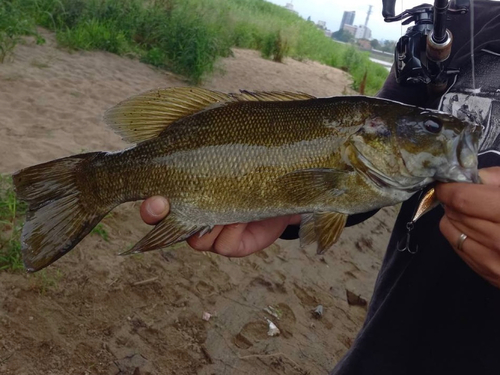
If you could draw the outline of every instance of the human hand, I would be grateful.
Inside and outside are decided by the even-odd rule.
[[[209,251],[230,257],[241,257],[246,256],[263,249],[275,242],[283,232],[288,225],[300,223],[300,215],[291,215],[263,220],[255,222],[233,224],[222,226],[215,226],[211,232],[200,237],[196,234],[189,238],[187,242],[193,249],[201,251]],[[155,224],[164,218],[169,213],[169,203],[165,198],[156,196],[149,198],[142,203],[140,210],[141,218],[148,224]]]
[[[445,214],[440,223],[440,230],[453,247],[459,256],[477,273],[493,285],[500,288],[500,167],[495,167],[480,170],[479,174],[483,184],[448,183],[440,184],[436,187],[437,198],[445,205]],[[462,233],[467,236],[459,250],[459,238]]]

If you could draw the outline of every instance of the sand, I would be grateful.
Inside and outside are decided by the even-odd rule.
[[[233,259],[195,251],[182,243],[173,249],[126,257],[116,256],[141,238],[149,229],[138,217],[138,203],[122,205],[102,222],[109,240],[95,234],[88,236],[77,248],[44,271],[34,274],[0,272],[0,374],[326,374],[351,345],[365,317],[367,306],[349,304],[345,294],[349,292],[369,302],[395,215],[394,208],[385,209],[366,222],[345,231],[334,251],[318,257],[313,247],[301,249],[297,241],[279,241],[264,251],[245,258]],[[134,59],[101,52],[70,52],[57,48],[54,35],[42,30],[47,42],[40,46],[28,39],[16,48],[14,56],[0,67],[0,173],[10,173],[22,167],[85,151],[121,149],[128,146],[103,123],[102,116],[105,110],[129,96],[152,88],[187,85],[182,78],[141,63]],[[234,56],[221,61],[218,73],[204,83],[203,87],[228,92],[244,89],[301,91],[319,96],[350,94],[350,79],[344,72],[313,62],[287,59],[281,64],[262,59],[256,51],[234,49]],[[281,334],[272,337],[268,335],[269,319],[279,328]],[[325,312],[319,320],[312,312],[321,303]],[[208,321],[201,319],[205,312],[211,314]]]

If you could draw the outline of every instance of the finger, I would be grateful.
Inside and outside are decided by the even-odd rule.
[[[214,245],[214,249],[217,253],[225,256],[238,257],[242,257],[264,249],[276,241],[289,223],[295,219],[294,217],[277,217],[260,221],[243,224],[234,224],[225,226],[225,227],[217,239]]]
[[[300,215],[296,214],[298,215],[293,215],[289,217],[289,221],[287,225],[296,225],[300,224],[301,220],[301,215]]]
[[[485,246],[500,254],[500,228],[499,224],[465,215],[446,206],[445,207],[445,214],[453,225],[462,232],[465,233],[471,238]]]
[[[223,226],[217,226],[209,233],[201,237],[195,235],[188,239],[188,244],[196,250],[205,251],[211,251],[229,257],[243,257],[265,248],[275,242],[283,232],[286,226],[300,222],[300,215],[287,216],[268,219],[261,221],[242,224],[234,224]]]
[[[296,215],[289,217],[281,217],[273,218],[262,221],[249,223],[242,237],[243,246],[241,250],[243,254],[248,254],[267,247],[276,241],[288,225],[290,225],[298,220],[300,221],[300,215]]]
[[[479,170],[479,175],[482,183],[488,185],[500,186],[500,167],[490,167],[492,168],[487,168]]]
[[[154,196],[143,201],[140,208],[140,214],[143,221],[148,224],[155,224],[162,220],[169,212],[170,207],[168,200],[163,197],[159,196]]]
[[[238,223],[236,224],[231,224],[225,226],[220,234],[217,238],[214,244],[214,248],[215,252],[221,255],[233,257],[240,257],[248,254],[243,254],[243,245],[242,240],[243,234],[248,224],[246,223]]]
[[[467,237],[462,246],[460,251],[457,247],[457,243],[460,236],[463,233],[451,223],[447,216],[444,216],[440,223],[440,230],[452,246],[457,254],[477,273],[492,283],[500,278],[500,256],[488,248],[475,241],[474,239]]]
[[[458,183],[437,184],[436,189],[437,197],[440,201],[454,210],[464,214],[470,216],[493,222],[500,222],[500,215],[497,214],[500,212],[500,188],[493,185],[485,185]]]
[[[196,234],[187,239],[188,244],[194,249],[200,251],[210,251],[214,252],[214,244],[217,238],[225,226],[219,225],[213,228],[209,233],[207,233],[200,237],[198,234]]]

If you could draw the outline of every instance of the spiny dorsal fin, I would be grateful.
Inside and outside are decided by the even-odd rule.
[[[235,101],[229,95],[201,88],[183,87],[174,87],[176,88],[156,89],[132,97],[123,101],[107,111],[104,117],[106,123],[127,142],[135,143],[156,137],[173,122],[198,112],[214,104]]]
[[[314,97],[303,93],[281,92],[251,92],[242,90],[240,93],[228,94],[201,88],[185,87],[177,87],[173,88],[156,89],[132,97],[123,101],[107,111],[104,117],[106,123],[127,142],[135,143],[156,137],[167,127],[178,120],[214,106],[230,102],[255,101],[285,101],[314,99]]]
[[[308,94],[303,93],[299,92],[286,92],[288,91],[280,92],[252,92],[244,90],[240,90],[240,94],[229,94],[234,98],[239,101],[285,101],[302,100],[306,100],[315,99],[315,97]]]

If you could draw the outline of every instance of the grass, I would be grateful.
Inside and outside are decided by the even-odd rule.
[[[92,229],[91,234],[97,235],[101,237],[104,241],[108,242],[109,240],[109,236],[108,232],[101,222],[97,226]]]
[[[0,1],[0,63],[2,63],[11,55],[21,36],[26,35],[32,35],[36,37],[39,44],[44,42],[43,38],[40,37],[36,31],[35,22],[31,15],[25,13],[22,8],[20,2],[12,0]]]
[[[58,269],[44,269],[31,276],[33,277],[31,285],[31,289],[41,295],[46,295],[50,291],[56,289],[64,275],[62,271]]]
[[[16,271],[24,269],[20,249],[21,249],[20,238],[22,227],[23,217],[27,208],[25,204],[17,200],[10,176],[0,175],[0,270]]]
[[[231,46],[259,50],[263,57],[279,62],[288,56],[299,60],[310,59],[335,67],[345,67],[353,77],[353,88],[358,89],[366,72],[366,92],[371,95],[378,90],[388,74],[386,70],[368,59],[368,53],[359,52],[355,48],[334,42],[312,24],[283,8],[262,0],[44,0],[5,0],[0,7],[0,20],[9,11],[8,21],[0,22],[0,36],[8,30],[9,41],[3,43],[11,50],[12,41],[19,35],[35,32],[35,25],[41,25],[56,32],[58,42],[63,46],[73,49],[92,50],[103,50],[122,55],[134,56],[149,64],[184,75],[193,84],[199,83],[214,71],[218,58],[231,55]]]

